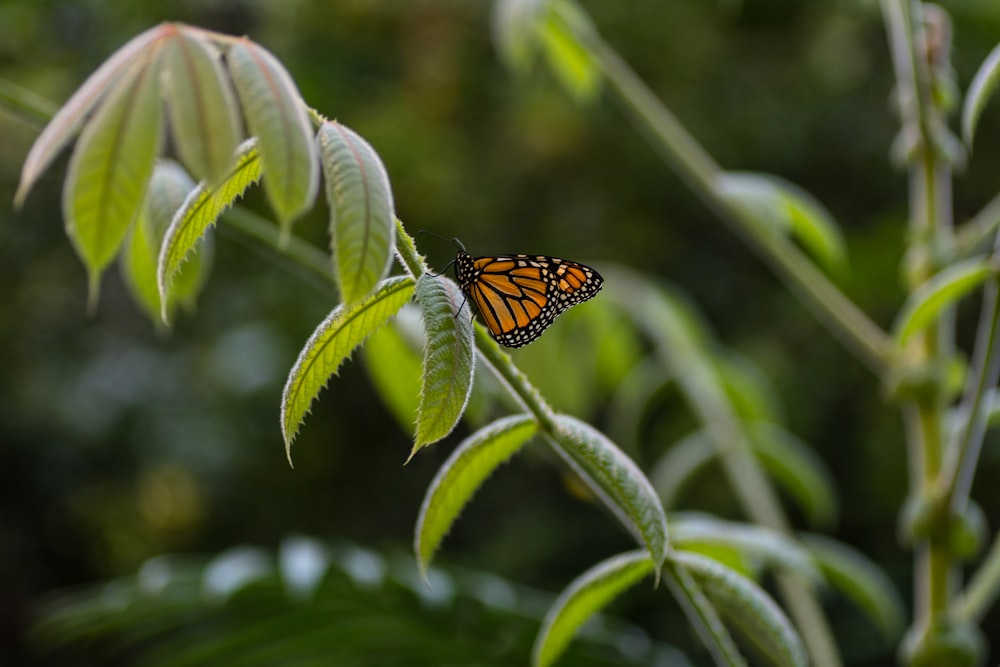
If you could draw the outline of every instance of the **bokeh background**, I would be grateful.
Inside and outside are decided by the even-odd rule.
[[[217,233],[212,274],[195,312],[182,316],[168,336],[155,328],[131,302],[114,268],[107,275],[96,315],[86,315],[86,276],[63,232],[59,204],[65,157],[48,171],[20,212],[10,208],[22,161],[41,126],[0,104],[0,654],[5,664],[65,664],[29,636],[40,596],[126,574],[159,553],[215,553],[241,543],[273,548],[291,534],[350,541],[380,553],[406,552],[425,487],[467,427],[404,465],[410,439],[370,387],[364,363],[350,363],[326,390],[296,443],[296,469],[285,463],[277,417],[281,387],[301,344],[336,302],[335,295],[269,250],[222,225]],[[607,99],[581,108],[541,69],[525,78],[504,71],[491,42],[490,3],[437,0],[176,1],[0,0],[0,76],[59,105],[106,58],[133,35],[165,19],[252,37],[283,60],[310,105],[362,133],[381,155],[391,177],[398,214],[409,229],[460,237],[473,254],[527,252],[622,264],[675,285],[699,309],[719,340],[758,365],[775,385],[791,429],[810,443],[835,475],[841,501],[841,520],[829,531],[881,564],[909,600],[912,560],[895,538],[896,515],[907,489],[900,420],[878,384],[681,184]],[[843,225],[851,260],[842,288],[886,327],[902,300],[899,271],[905,234],[906,178],[887,159],[898,125],[890,105],[891,70],[877,2],[861,0],[637,0],[583,3],[600,30],[725,168],[776,173],[815,194]],[[502,469],[485,485],[445,543],[440,564],[487,571],[552,594],[603,557],[631,548],[630,540],[606,514],[568,489],[563,472],[547,458],[528,454]],[[1000,36],[1000,7],[992,0],[945,2],[955,22],[953,60],[962,89]],[[958,221],[973,215],[1000,187],[1000,112],[995,104],[984,115],[974,156],[954,186]],[[611,608],[659,642],[688,649],[696,645],[669,596],[637,591]],[[850,664],[887,664],[894,648],[878,644],[851,606],[831,598],[834,628]],[[638,460],[647,465],[690,422],[676,396],[664,395]],[[973,495],[997,518],[1000,447],[988,440]],[[721,478],[709,477],[687,504],[739,517]],[[321,202],[295,229],[321,248],[325,243],[326,209]],[[423,236],[419,246],[440,270],[454,254],[449,244]],[[105,654],[90,646],[73,664],[105,664]],[[477,640],[489,657],[491,640],[503,636],[503,620]],[[967,346],[976,309],[959,312]],[[463,631],[444,618],[433,631],[447,637]],[[246,198],[246,207],[268,213],[259,191]],[[588,419],[607,419],[598,395]]]

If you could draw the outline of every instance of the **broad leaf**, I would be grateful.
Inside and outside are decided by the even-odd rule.
[[[377,289],[374,294],[362,303],[349,308],[341,306],[333,310],[317,328],[306,343],[290,372],[283,393],[281,409],[281,425],[288,458],[291,465],[291,445],[311,404],[332,375],[336,374],[340,366],[370,334],[388,321],[412,296],[414,289],[413,279],[407,276],[388,278]]]
[[[434,553],[463,508],[486,479],[493,471],[517,452],[537,432],[537,423],[528,415],[517,415],[501,419],[478,431],[465,439],[440,468],[425,496],[417,522],[414,548],[420,569],[425,571]]]
[[[595,566],[575,579],[557,599],[548,612],[537,637],[533,650],[532,663],[535,667],[549,667],[560,657],[579,629],[591,616],[598,612],[623,592],[654,571],[654,565],[646,551],[634,551],[615,556]]]
[[[742,524],[723,520],[699,513],[679,513],[671,516],[669,524],[672,544],[677,548],[686,551],[698,551],[705,546],[721,546],[735,550],[752,561],[758,561],[762,564],[792,572],[815,584],[823,582],[821,574],[809,553],[792,539],[773,530],[752,524]]]
[[[210,186],[203,182],[190,193],[183,205],[176,213],[165,235],[160,251],[157,276],[161,303],[167,303],[174,278],[184,262],[208,229],[217,222],[222,213],[254,183],[260,178],[261,169],[256,140],[251,139],[241,145],[226,177],[218,185]],[[167,312],[163,312],[164,321],[168,321]]]
[[[232,46],[228,53],[228,63],[250,132],[259,139],[259,148],[265,176],[264,187],[270,203],[287,234],[293,220],[313,205],[318,185],[319,165],[312,127],[303,102],[289,74],[277,59],[265,49],[247,40],[241,40]]]
[[[119,81],[85,127],[72,155],[63,192],[63,210],[67,233],[88,270],[91,304],[96,303],[100,275],[118,253],[127,231],[139,212],[160,145],[162,130],[162,107],[160,98],[159,65],[156,49],[151,49],[136,59],[131,69]]]
[[[422,312],[427,339],[424,354],[421,393],[414,444],[410,458],[421,448],[438,441],[448,435],[458,423],[471,392],[474,364],[472,320],[459,312],[465,298],[456,284],[448,278],[424,274],[416,285],[416,299]]]
[[[791,234],[815,257],[824,263],[828,269],[836,271],[842,270],[846,260],[845,244],[839,227],[829,212],[809,193],[789,182],[771,175],[742,172],[729,172],[719,176],[718,187],[723,196],[727,197],[759,223],[776,231]]]
[[[165,71],[165,89],[173,140],[184,163],[197,178],[206,180],[210,184],[216,184],[227,175],[242,134],[242,128],[235,94],[217,48],[200,34],[190,31],[182,31],[175,36],[166,48],[164,61]]]
[[[20,181],[15,198],[15,206],[20,206],[38,178],[79,131],[87,119],[90,112],[109,91],[117,88],[121,79],[132,66],[139,55],[153,48],[154,43],[163,38],[166,26],[160,25],[145,31],[125,44],[97,69],[71,97],[52,119],[34,143],[23,165]]]
[[[130,231],[122,256],[122,268],[125,281],[133,297],[155,325],[163,326],[162,311],[157,280],[157,266],[160,244],[174,214],[181,206],[195,185],[188,174],[177,164],[170,161],[162,161],[155,168],[140,215]],[[171,294],[171,300],[166,309],[171,319],[175,303],[185,303],[194,298],[204,282],[206,251],[210,256],[210,247],[202,244],[192,256],[192,260],[185,264],[178,276]]]
[[[719,611],[726,622],[733,627],[774,664],[783,667],[806,667],[808,663],[807,655],[799,637],[785,614],[767,593],[749,579],[711,559],[696,554],[676,553],[671,558],[678,565],[690,572]]]
[[[378,330],[371,335],[362,351],[367,371],[374,386],[402,429],[412,436],[419,404],[419,395],[422,362],[420,352],[423,347],[423,341],[411,342],[400,329],[399,324],[402,319],[420,319],[415,305],[407,304],[399,312],[391,325]]]
[[[941,312],[981,285],[985,280],[996,275],[997,268],[984,257],[974,257],[950,266],[936,274],[912,293],[902,308],[894,326],[894,336],[900,348],[905,346],[913,336],[921,332],[933,323]]]
[[[374,287],[387,273],[393,257],[395,230],[395,215],[389,179],[381,160],[372,147],[359,135],[339,123],[328,121],[319,130],[318,137],[330,211],[330,232],[336,279],[344,304],[351,305],[366,297]]]
[[[820,535],[805,535],[802,539],[805,546],[811,553],[829,583],[849,598],[878,626],[887,642],[895,641],[904,627],[905,609],[899,594],[892,582],[876,564],[859,552],[842,543]]]
[[[965,144],[971,148],[979,119],[986,105],[993,94],[1000,79],[1000,44],[991,51],[975,75],[966,94],[962,112],[962,133]]]
[[[666,518],[660,501],[648,480],[629,457],[605,436],[588,424],[568,415],[557,415],[556,420],[555,449],[578,473],[581,477],[623,524],[647,550],[655,565],[657,573],[668,548]]]

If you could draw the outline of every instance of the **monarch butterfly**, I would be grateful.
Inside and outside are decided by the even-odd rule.
[[[457,282],[470,300],[475,304],[492,336],[502,345],[514,348],[526,345],[537,339],[559,314],[571,306],[593,298],[600,290],[604,281],[597,271],[583,264],[550,256],[525,254],[473,257],[460,246],[455,261]]]

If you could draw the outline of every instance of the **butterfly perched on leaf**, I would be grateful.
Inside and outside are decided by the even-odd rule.
[[[470,300],[474,303],[492,336],[502,345],[513,348],[523,346],[537,339],[559,314],[571,306],[590,299],[600,291],[604,279],[592,268],[574,261],[543,255],[508,255],[473,257],[462,248],[456,255],[455,264],[457,282]]]

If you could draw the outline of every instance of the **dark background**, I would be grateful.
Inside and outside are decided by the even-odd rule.
[[[878,383],[684,187],[608,101],[578,107],[542,69],[522,80],[504,70],[490,42],[489,3],[452,1],[138,2],[3,0],[0,4],[0,76],[60,104],[107,57],[133,35],[162,20],[178,20],[255,39],[282,59],[309,105],[359,131],[378,150],[391,176],[397,212],[408,227],[461,238],[473,254],[528,252],[623,264],[673,283],[691,298],[722,342],[761,365],[779,391],[790,428],[814,446],[837,480],[843,515],[831,532],[881,564],[910,599],[911,558],[895,539],[896,514],[907,490],[905,454],[897,411],[883,400]],[[114,268],[106,276],[98,313],[87,318],[85,272],[64,235],[58,204],[65,157],[41,180],[20,212],[0,205],[0,652],[26,662],[36,655],[23,644],[36,598],[53,590],[131,572],[150,556],[165,552],[213,553],[243,542],[272,547],[290,533],[349,539],[378,550],[408,548],[422,493],[466,427],[402,467],[410,442],[369,385],[362,363],[348,364],[323,394],[296,443],[296,469],[288,469],[281,443],[277,408],[286,372],[317,322],[336,304],[335,296],[293,273],[273,254],[223,228],[218,235],[213,273],[194,314],[181,317],[168,337],[157,331],[130,301]],[[841,287],[886,328],[904,297],[898,276],[906,230],[906,175],[889,166],[888,149],[899,127],[890,105],[891,69],[877,3],[864,0],[648,1],[584,4],[602,33],[726,169],[773,172],[806,188],[825,204],[844,228],[851,265]],[[467,509],[440,554],[440,562],[475,567],[555,593],[596,561],[632,546],[612,519],[566,492],[559,469],[529,455],[498,471]],[[962,89],[1000,36],[1000,10],[992,0],[946,3],[955,21],[954,63]],[[988,107],[967,172],[955,179],[956,218],[960,223],[998,191],[1000,111]],[[11,202],[22,162],[40,126],[0,108],[0,202]],[[852,608],[832,599],[833,626],[849,663],[884,664],[894,651],[874,645]],[[663,642],[685,644],[670,601],[638,594],[614,607]],[[973,494],[995,521],[1000,450],[988,440]],[[691,506],[733,509],[722,479],[708,479]],[[327,214],[323,204],[297,223],[296,232],[323,247]],[[419,240],[433,265],[443,268],[454,252],[449,245],[425,237]],[[972,306],[959,312],[966,347],[977,313]],[[670,443],[650,441],[644,465]],[[245,205],[267,214],[259,191]],[[665,421],[683,410],[664,405]]]

